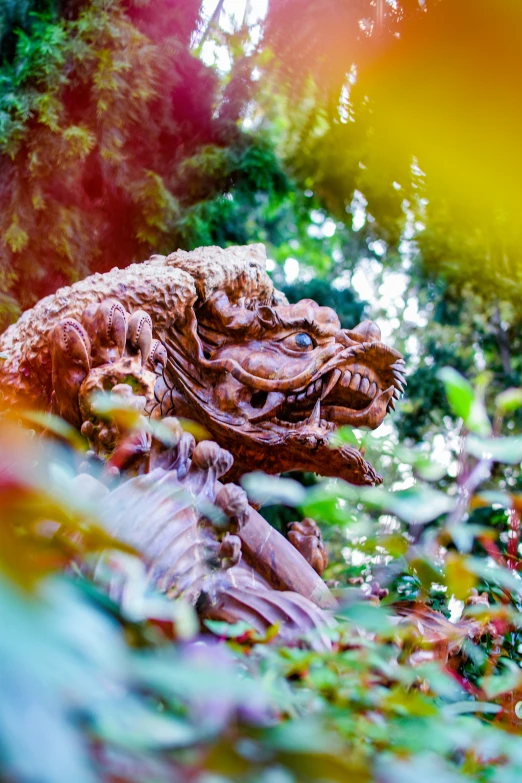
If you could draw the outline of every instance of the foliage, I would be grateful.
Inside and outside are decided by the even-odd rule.
[[[346,1],[305,3],[300,0],[277,0],[270,4],[264,39],[274,54],[265,69],[268,86],[263,105],[267,123],[274,124],[282,113],[287,124],[276,124],[288,165],[302,184],[352,238],[348,254],[341,244],[345,268],[354,269],[361,257],[373,258],[376,239],[381,243],[379,261],[386,270],[400,270],[410,278],[407,297],[418,302],[422,326],[403,321],[395,330],[396,346],[405,350],[411,371],[407,401],[398,424],[401,435],[417,441],[440,430],[449,413],[436,372],[447,363],[471,377],[479,364],[491,371],[491,398],[505,387],[521,383],[519,360],[521,255],[520,221],[516,212],[520,197],[520,100],[516,85],[520,64],[522,20],[517,6],[507,0],[496,5],[494,15],[487,3],[479,2],[471,9],[465,0]]]
[[[425,266],[476,286],[482,294],[514,300],[520,277],[520,246],[515,206],[520,196],[521,173],[518,146],[521,116],[516,84],[520,67],[520,12],[510,1],[498,3],[492,16],[487,2],[475,3],[472,14],[465,0],[422,2],[410,0],[394,3],[369,1],[307,4],[301,0],[279,0],[271,4],[266,34],[276,56],[270,66],[293,99],[288,143],[294,163],[311,188],[341,220],[356,190],[365,195],[376,232],[388,242],[397,246],[408,218],[422,222],[416,230]]]
[[[5,322],[16,310],[16,302],[24,309],[44,294],[89,273],[140,261],[152,252],[169,252],[179,246],[190,248],[204,244],[242,243],[262,239],[269,241],[277,228],[280,209],[291,208],[292,188],[268,139],[241,131],[237,123],[248,95],[237,86],[247,78],[233,77],[223,92],[216,74],[193,54],[189,44],[198,27],[199,2],[124,3],[119,0],[95,0],[83,3],[50,3],[24,9],[5,5],[2,17],[7,41],[0,69],[0,186],[2,258],[0,282],[5,299],[1,304]]]
[[[68,445],[70,433],[52,422],[55,440],[37,440],[5,419],[2,426],[0,588],[0,613],[5,631],[0,638],[0,775],[14,781],[172,780],[223,781],[393,781],[414,778],[421,767],[427,780],[516,781],[522,772],[518,733],[522,682],[520,663],[522,591],[518,510],[522,505],[517,492],[499,492],[490,478],[493,461],[518,463],[522,457],[519,439],[473,434],[461,443],[467,466],[459,478],[457,494],[443,493],[426,482],[426,456],[417,451],[375,446],[425,477],[409,490],[361,489],[333,481],[294,492],[290,483],[266,478],[264,491],[343,531],[346,546],[342,557],[330,566],[340,603],[330,651],[315,652],[305,646],[280,646],[276,627],[261,639],[245,624],[199,623],[190,607],[157,594],[148,585],[139,559],[105,535],[97,520],[97,499],[78,474],[84,454]],[[412,598],[450,613],[450,598],[462,600],[464,628],[477,627],[446,667],[436,638],[401,618],[401,604]],[[452,372],[443,377],[455,408],[468,411],[465,425],[482,404],[479,395]],[[521,395],[513,392],[498,399],[497,414],[508,416]],[[357,572],[352,553],[365,555]],[[354,433],[340,432],[339,437],[353,441]],[[375,436],[366,436],[366,447],[371,450]],[[123,589],[113,591],[115,578]]]

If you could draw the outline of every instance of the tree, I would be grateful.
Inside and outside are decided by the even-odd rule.
[[[415,370],[410,380],[409,399],[399,425],[401,433],[419,440],[426,431],[426,413],[439,423],[448,412],[437,371],[449,359],[471,378],[485,365],[491,373],[491,394],[521,382],[518,337],[522,323],[518,306],[522,265],[520,223],[517,213],[522,176],[518,139],[522,130],[520,98],[516,83],[520,69],[522,26],[519,11],[509,2],[497,4],[494,14],[485,2],[470,7],[465,1],[304,3],[299,0],[277,0],[271,4],[266,26],[266,41],[275,54],[267,69],[279,86],[288,120],[283,145],[291,171],[337,221],[342,221],[350,231],[353,213],[363,196],[366,220],[358,232],[358,255],[372,257],[374,240],[385,241],[386,254],[377,258],[387,268],[404,270],[410,278],[408,295],[418,301],[425,324],[420,329],[411,324],[397,334],[397,346],[406,348],[410,335],[418,337],[416,353],[407,359]],[[347,256],[343,262],[353,268],[359,258]]]
[[[190,52],[190,41],[199,21],[199,3],[133,3],[95,1],[88,3],[66,3],[4,8],[4,51],[1,69],[0,143],[3,154],[0,171],[1,230],[3,246],[1,281],[4,321],[16,312],[16,303],[25,308],[41,296],[81,276],[142,260],[153,252],[169,252],[179,246],[190,248],[201,244],[247,242],[276,220],[274,212],[292,189],[268,140],[241,131],[237,123],[245,101],[245,72],[238,69],[222,94],[217,75]]]

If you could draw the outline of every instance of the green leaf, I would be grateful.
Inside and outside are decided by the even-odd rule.
[[[454,595],[458,600],[464,600],[469,596],[470,592],[477,584],[477,575],[467,567],[467,558],[453,552],[449,552],[446,558],[445,567],[445,579],[450,595]]]
[[[189,433],[193,435],[197,443],[203,440],[207,440],[211,437],[207,429],[201,424],[193,420],[181,417],[177,417],[181,427],[184,431]]]
[[[466,438],[465,447],[467,452],[478,459],[490,459],[494,461],[509,464],[517,464],[522,462],[522,436],[491,438],[478,437],[474,435],[470,435]]]
[[[459,373],[454,369],[450,367],[444,367],[439,370],[437,374],[438,379],[443,382],[448,400],[455,414],[466,421],[470,414],[475,399],[475,395],[471,384]]]
[[[437,713],[437,709],[433,701],[415,690],[407,690],[395,684],[389,691],[382,702],[383,706],[387,709],[396,711],[400,714],[420,716],[431,716]]]
[[[466,561],[466,565],[468,569],[487,582],[495,584],[522,598],[522,580],[517,571],[511,571],[506,568],[488,562],[477,557],[468,557]]]
[[[24,411],[19,414],[27,422],[36,425],[59,437],[68,442],[71,446],[79,451],[86,451],[88,444],[87,440],[79,433],[77,429],[59,417],[55,415],[38,411]]]
[[[472,508],[476,505],[493,506],[497,505],[507,509],[511,508],[513,504],[513,501],[510,495],[506,492],[494,490],[487,490],[474,496],[472,500]]]
[[[469,714],[474,713],[495,714],[501,711],[502,708],[497,704],[486,702],[464,701],[461,701],[443,706],[442,710],[445,715],[449,716]]]
[[[135,699],[129,699],[121,704],[118,710],[106,710],[98,718],[94,726],[97,732],[105,741],[113,743],[121,747],[126,747],[134,751],[187,747],[201,739],[201,731],[187,723],[170,715],[166,715],[156,712],[151,708],[141,704]]]
[[[354,486],[339,480],[326,481],[308,489],[304,502],[300,504],[303,515],[328,523],[332,523],[342,525],[351,524],[354,520],[351,510],[355,508],[360,499],[360,490]]]
[[[522,406],[522,389],[518,388],[510,388],[501,393],[497,396],[495,401],[497,409],[500,413],[504,414],[512,412]]]
[[[241,484],[253,502],[260,505],[270,505],[281,503],[293,507],[299,506],[304,502],[306,495],[306,490],[300,483],[292,479],[269,476],[261,472],[256,472],[242,476]]]
[[[389,637],[396,634],[396,624],[392,622],[393,615],[383,607],[367,603],[358,602],[342,608],[335,614],[350,621],[354,626],[365,629],[367,631]]]
[[[444,384],[449,403],[455,414],[463,419],[465,425],[471,431],[486,435],[491,433],[491,427],[482,399],[478,396],[469,382],[459,373],[451,367],[444,367],[438,371],[437,376]]]
[[[361,488],[360,493],[360,500],[370,505],[395,515],[409,524],[425,524],[452,510],[455,505],[455,501],[444,493],[425,484],[417,483],[413,487],[393,492],[389,492],[382,488]]]
[[[334,448],[337,448],[343,445],[351,445],[358,449],[360,446],[360,441],[352,427],[344,426],[334,432],[330,441],[330,445]]]
[[[480,681],[480,685],[489,699],[493,699],[504,693],[518,691],[522,685],[522,671],[516,662],[505,658],[498,661],[503,666],[503,671],[499,674],[485,676]]]
[[[379,772],[378,780],[384,783],[425,783],[469,783],[470,778],[459,773],[442,758],[433,753],[424,751],[407,759],[400,759],[387,754],[377,760]]]
[[[227,638],[236,638],[253,631],[253,626],[243,620],[235,623],[230,623],[222,621],[206,619],[204,622],[205,626],[217,636]]]
[[[359,503],[395,515],[409,524],[425,524],[452,510],[455,505],[455,500],[442,492],[419,481],[413,486],[403,490],[389,491],[381,487],[355,487],[339,480],[308,489],[305,502],[300,505],[307,516],[317,515],[326,521],[341,523],[349,518],[349,510]]]
[[[439,566],[434,562],[425,557],[420,556],[411,559],[408,564],[410,572],[414,573],[421,583],[425,591],[429,592],[433,584],[440,584],[444,582],[444,577]]]

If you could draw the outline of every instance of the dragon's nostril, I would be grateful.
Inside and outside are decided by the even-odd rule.
[[[263,391],[257,391],[252,394],[250,405],[254,408],[259,409],[264,407],[267,401],[267,396],[268,396],[267,392]]]

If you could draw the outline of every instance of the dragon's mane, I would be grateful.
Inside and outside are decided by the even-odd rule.
[[[112,298],[117,299],[129,313],[142,308],[149,313],[157,330],[163,331],[184,318],[187,308],[205,301],[219,289],[233,298],[242,297],[246,307],[252,307],[255,301],[262,304],[270,303],[276,293],[266,271],[266,251],[263,243],[244,246],[235,246],[224,249],[217,247],[202,247],[189,252],[179,250],[167,256],[155,255],[146,261],[130,265],[124,269],[115,268],[104,274],[94,274],[43,299],[25,313],[0,336],[0,351],[5,357],[0,368],[0,381],[4,397],[9,402],[11,388],[16,388],[16,395],[34,399],[36,389],[49,385],[51,371],[48,344],[49,336],[56,323],[65,318],[80,319],[88,305]]]

